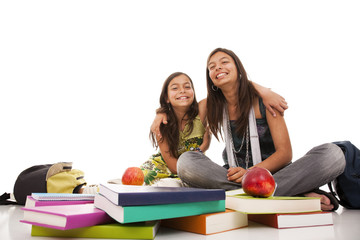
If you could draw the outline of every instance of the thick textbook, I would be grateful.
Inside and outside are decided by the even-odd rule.
[[[95,197],[94,206],[104,211],[114,219],[120,223],[127,223],[147,221],[157,220],[171,218],[189,216],[202,214],[206,213],[217,212],[221,212],[225,211],[225,200],[209,201],[200,202],[182,203],[169,204],[151,205],[125,206],[120,206],[116,205],[100,194],[97,194]]]
[[[22,220],[19,221],[34,225],[63,230],[71,229],[90,226],[107,223],[114,222],[112,218],[103,211],[94,207],[94,204],[80,204],[76,205],[69,205],[47,206],[23,208],[22,209],[24,212],[24,216]]]
[[[277,197],[259,198],[250,196],[243,194],[236,195],[226,195],[226,208],[232,209],[238,211],[245,213],[252,214],[278,213],[291,213],[310,212],[321,211],[321,207],[320,198],[304,197]]]
[[[66,193],[32,193],[31,195],[35,200],[46,201],[60,201],[58,200],[65,201],[73,201],[90,200],[94,200],[95,195],[93,194],[86,194]]]
[[[332,212],[323,212],[319,211],[321,212],[303,213],[281,214],[249,214],[248,217],[249,220],[255,222],[276,228],[280,229],[289,228],[305,227],[322,226],[326,226],[333,225],[333,221]]]
[[[150,222],[132,223],[127,224],[113,223],[93,226],[81,228],[66,230],[61,230],[49,228],[42,227],[33,225],[31,231],[31,236],[55,237],[78,238],[91,238],[114,239],[154,239],[156,235],[160,225],[160,221],[148,221]]]
[[[99,193],[104,196],[116,205],[125,206],[146,205],[169,204],[175,203],[198,202],[208,201],[225,200],[225,191],[222,189],[204,189],[198,188],[176,187],[163,187],[143,186],[139,186],[115,184],[100,184]]]
[[[162,226],[176,229],[200,234],[207,235],[223,232],[240,228],[248,226],[248,215],[232,210],[226,209],[226,212],[203,214],[195,216],[167,219],[161,221]]]
[[[30,196],[27,196],[26,202],[25,203],[25,207],[32,207],[45,206],[64,205],[68,205],[83,204],[92,203],[95,201],[93,200],[77,200],[73,201],[69,200],[63,201],[65,200],[37,200]]]

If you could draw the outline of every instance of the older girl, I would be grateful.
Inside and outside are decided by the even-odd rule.
[[[276,195],[291,196],[295,195],[320,196],[323,210],[336,210],[336,202],[331,202],[330,196],[317,188],[331,181],[343,172],[345,165],[344,155],[339,147],[334,144],[326,144],[313,148],[303,157],[291,164],[292,152],[290,140],[284,118],[280,114],[275,118],[266,110],[262,100],[252,83],[248,80],[246,72],[239,58],[230,50],[218,48],[209,55],[206,73],[208,94],[207,101],[207,108],[208,123],[212,133],[218,138],[221,129],[225,134],[226,148],[223,155],[225,166],[221,167],[202,154],[198,153],[186,153],[179,157],[177,168],[179,177],[190,186],[208,188],[222,188],[228,190],[240,188],[242,179],[248,168],[256,166],[265,168],[272,172],[277,183]],[[249,113],[254,109],[261,153],[260,160],[257,164],[253,161],[249,141]],[[228,164],[228,159],[234,159],[234,167]]]

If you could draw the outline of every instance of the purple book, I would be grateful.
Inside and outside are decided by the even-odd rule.
[[[94,204],[79,204],[75,205],[65,205],[51,206],[29,207],[25,207],[21,209],[24,211],[24,216],[23,220],[20,220],[21,222],[39,226],[64,230],[72,229],[91,226],[113,222],[115,221],[103,211],[94,207]]]

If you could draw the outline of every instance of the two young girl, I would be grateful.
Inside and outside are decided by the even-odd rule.
[[[149,133],[154,146],[159,148],[159,153],[152,155],[141,167],[145,177],[144,181],[146,185],[170,185],[181,186],[183,185],[177,174],[177,165],[178,157],[183,153],[189,151],[195,151],[203,153],[209,148],[211,138],[207,127],[206,113],[207,115],[206,104],[206,98],[198,103],[195,96],[194,86],[192,80],[187,74],[180,72],[175,72],[168,77],[164,83],[160,97],[160,107],[157,111],[158,121],[155,125],[160,126],[160,134],[154,134],[153,131]],[[283,98],[267,89],[261,86],[254,84],[255,87],[260,93],[264,97],[264,101],[270,105],[275,106],[283,104]],[[160,124],[164,119],[168,119],[168,124]]]

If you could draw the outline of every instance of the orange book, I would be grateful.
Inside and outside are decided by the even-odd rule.
[[[303,213],[279,214],[248,214],[248,220],[262,224],[272,227],[280,229],[287,228],[306,227],[319,226],[333,225],[333,220],[331,212],[325,212],[317,211],[319,212]]]
[[[233,210],[226,209],[225,212],[212,213],[186,217],[167,219],[161,221],[161,225],[165,227],[173,228],[179,230],[191,232],[206,235],[237,229],[243,227],[247,227],[248,223],[247,215]]]

